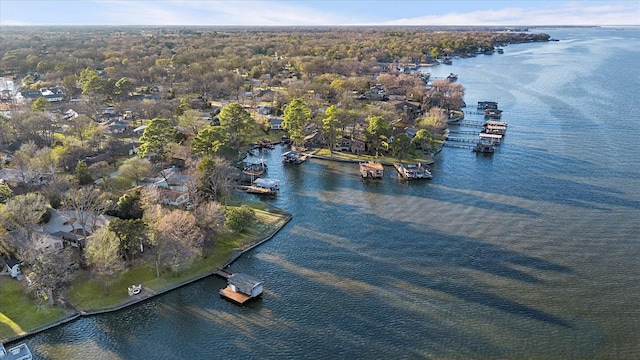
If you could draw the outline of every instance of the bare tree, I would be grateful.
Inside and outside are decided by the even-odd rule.
[[[100,214],[107,209],[107,205],[103,200],[101,192],[99,190],[92,188],[81,188],[70,190],[65,199],[65,208],[71,212],[68,216],[70,222],[73,218],[80,226],[84,238],[87,238],[89,234],[97,230],[97,222]],[[79,248],[80,253],[82,256],[83,249]]]
[[[115,275],[124,269],[124,263],[120,254],[120,242],[113,232],[109,231],[105,226],[95,231],[87,240],[86,252],[88,264],[91,265],[93,269],[104,283],[107,295],[109,291],[110,279]]]
[[[204,232],[197,225],[196,218],[191,212],[180,210],[173,210],[163,216],[157,226],[157,237],[156,250],[159,255],[158,257],[157,266],[161,264],[168,265],[177,273],[181,269],[202,253],[202,246],[204,242],[205,236]]]
[[[34,234],[37,226],[46,212],[47,206],[44,196],[39,193],[30,192],[24,195],[18,195],[8,200],[2,210],[0,219],[3,224],[5,229],[12,230],[18,230],[18,232],[23,234],[21,242],[13,245],[17,248],[28,248],[34,240]]]
[[[58,251],[53,251],[47,248],[37,248],[32,245],[29,250],[23,253],[23,261],[29,264],[30,270],[28,275],[30,290],[39,296],[52,303],[54,298],[63,291],[64,287],[71,279],[77,266],[73,262],[73,254],[70,248],[63,249]]]

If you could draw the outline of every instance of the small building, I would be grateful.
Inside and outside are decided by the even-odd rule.
[[[360,173],[363,178],[382,178],[384,171],[383,165],[379,162],[373,161],[369,161],[367,162],[363,162],[359,164],[360,169]]]
[[[484,114],[485,118],[496,119],[500,119],[503,111],[498,109],[485,109]]]
[[[489,133],[480,133],[479,136],[479,140],[483,142],[488,143],[492,145],[498,145],[502,142],[503,136],[504,135]]]
[[[282,127],[283,119],[281,118],[277,118],[273,117],[269,119],[270,127],[271,130],[283,130],[283,125]]]
[[[7,270],[11,276],[11,277],[19,279],[22,277],[22,272],[21,270],[19,261],[13,258],[11,258],[6,262]]]
[[[1,342],[0,345],[0,360],[32,360],[32,355],[29,348],[25,343],[21,343],[8,349],[7,350]]]
[[[498,109],[498,104],[497,102],[489,101],[478,101],[478,103],[477,108],[482,110],[493,109]]]
[[[267,195],[277,195],[279,190],[279,186],[280,180],[274,179],[259,178],[254,180],[252,185],[248,186],[246,191],[249,193]]]
[[[232,274],[228,279],[228,283],[226,288],[220,290],[220,296],[235,302],[239,304],[243,304],[250,300],[261,296],[263,290],[262,281],[249,275],[241,273]]]
[[[428,166],[419,162],[414,164],[407,164],[395,163],[394,166],[398,172],[399,176],[405,179],[430,179],[433,177]]]

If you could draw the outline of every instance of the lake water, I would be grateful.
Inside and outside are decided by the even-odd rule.
[[[453,65],[429,68],[435,78],[455,72],[466,89],[467,111],[474,111],[477,101],[498,101],[509,127],[503,145],[491,156],[475,154],[469,149],[445,148],[436,158],[431,181],[411,183],[399,181],[390,167],[381,181],[362,181],[356,165],[313,160],[298,166],[281,165],[281,148],[260,154],[270,165],[268,176],[282,180],[281,195],[267,202],[293,213],[293,220],[271,240],[232,264],[232,271],[248,273],[264,280],[264,298],[243,308],[218,298],[225,281],[212,277],[119,312],[82,319],[25,339],[38,359],[206,359],[309,358],[318,359],[453,358],[620,358],[640,358],[640,139],[640,62],[640,28],[570,28],[538,30],[562,41],[507,46],[503,54],[455,60]],[[481,116],[470,114],[467,118],[480,120]]]

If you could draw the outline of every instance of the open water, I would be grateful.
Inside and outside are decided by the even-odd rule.
[[[474,111],[477,101],[498,101],[509,126],[504,144],[491,156],[476,154],[467,149],[445,148],[436,158],[431,181],[408,183],[398,180],[390,167],[382,181],[362,181],[355,164],[311,160],[299,166],[282,166],[279,148],[259,154],[270,164],[268,176],[282,180],[281,195],[269,202],[294,214],[293,220],[271,240],[232,264],[232,271],[249,273],[266,281],[263,299],[243,308],[220,299],[217,293],[225,281],[212,277],[119,312],[82,319],[26,339],[38,359],[302,359],[536,358],[541,359],[640,358],[640,99],[640,28],[564,28],[538,30],[562,41],[507,46],[504,54],[484,55],[428,69],[435,78],[457,73],[466,90],[467,111]]]

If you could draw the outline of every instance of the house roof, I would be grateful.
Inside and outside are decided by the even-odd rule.
[[[71,232],[60,231],[56,231],[56,232],[49,234],[52,236],[58,237],[68,241],[77,241],[81,238],[79,236]]]
[[[15,265],[19,265],[19,261],[13,258],[9,258],[11,259],[7,260],[7,265],[9,268],[13,268]]]
[[[258,279],[247,274],[241,273],[235,273],[228,278],[228,283],[235,286],[242,291],[250,292],[251,289],[263,283]]]

